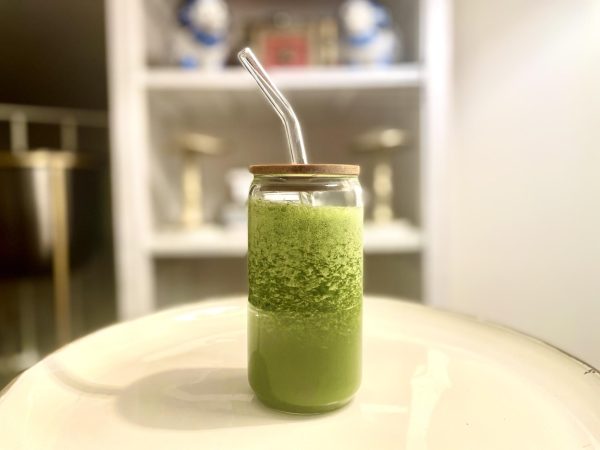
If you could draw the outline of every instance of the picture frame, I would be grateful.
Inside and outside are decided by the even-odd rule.
[[[255,23],[251,28],[250,44],[266,67],[302,67],[318,65],[330,65],[338,63],[338,43],[337,22],[333,18],[294,23],[286,22],[280,23],[273,21]]]

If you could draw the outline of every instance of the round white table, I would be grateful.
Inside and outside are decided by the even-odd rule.
[[[255,398],[246,381],[245,298],[198,302],[104,329],[63,348],[21,375],[0,397],[0,448],[13,450],[156,449],[369,449],[448,450],[535,449],[551,450],[600,449],[600,376],[597,371],[541,342],[509,330],[456,315],[405,302],[366,297],[364,319],[364,366],[362,386],[353,402],[341,410],[323,415],[305,416],[290,415],[266,409]]]

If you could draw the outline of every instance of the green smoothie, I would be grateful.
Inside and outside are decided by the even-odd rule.
[[[349,401],[358,388],[361,377],[361,331],[363,260],[362,243],[362,207],[315,206],[251,199],[249,203],[249,247],[248,251],[249,289],[248,341],[249,359],[249,381],[258,398],[269,406],[286,411],[304,413],[320,412],[338,408]]]

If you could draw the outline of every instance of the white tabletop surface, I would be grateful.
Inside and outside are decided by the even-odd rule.
[[[23,374],[0,397],[0,449],[256,449],[366,449],[451,450],[532,449],[548,450],[600,449],[600,375],[593,369],[540,342],[508,330],[401,301],[365,298],[363,383],[354,401],[344,409],[324,415],[306,416],[289,415],[266,409],[256,400],[246,381],[246,345],[245,298],[198,302],[102,330],[65,347]]]

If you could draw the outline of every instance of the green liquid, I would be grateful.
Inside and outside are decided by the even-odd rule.
[[[251,199],[249,206],[249,305],[248,327],[249,381],[257,396],[265,404],[285,411],[305,413],[320,412],[338,408],[350,400],[360,385],[361,370],[362,262],[362,207],[311,206],[294,203],[279,203]]]

